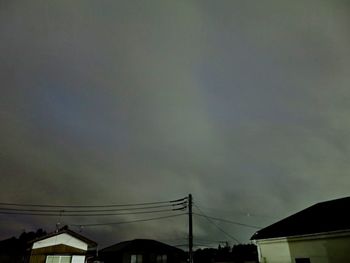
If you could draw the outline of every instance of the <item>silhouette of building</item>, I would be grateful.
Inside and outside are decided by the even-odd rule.
[[[269,226],[256,232],[251,239],[256,241],[258,246],[260,262],[279,263],[312,263],[316,262],[329,263],[350,262],[350,214],[348,210],[350,206],[350,197],[347,197],[316,204]]]
[[[44,236],[40,238],[33,241],[30,253],[29,263],[82,263],[88,262],[95,257],[97,247],[97,243],[67,228],[64,228],[58,231]]]
[[[187,255],[184,251],[180,249],[166,244],[158,241],[146,239],[136,239],[134,240],[121,242],[106,248],[102,249],[99,253],[99,258],[105,263],[182,263],[186,262]]]

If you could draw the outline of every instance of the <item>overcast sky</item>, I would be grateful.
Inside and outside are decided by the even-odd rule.
[[[196,204],[208,215],[263,227],[317,202],[350,195],[350,146],[350,32],[350,6],[348,1],[325,0],[291,1],[278,0],[192,1],[98,1],[80,0],[40,1],[0,0],[0,186],[0,202],[67,205],[91,205],[148,202],[177,199],[192,193]],[[82,233],[104,245],[132,238],[155,238],[173,244],[184,243],[187,229],[186,216],[172,219],[114,226],[86,228]],[[0,215],[0,239],[38,228],[52,231],[59,220],[63,224],[76,224],[76,218]],[[203,217],[195,219],[195,237],[204,240],[231,240]],[[256,229],[217,222],[219,227],[242,242],[247,242]],[[151,214],[125,217],[81,218],[82,223],[110,222],[151,217]]]

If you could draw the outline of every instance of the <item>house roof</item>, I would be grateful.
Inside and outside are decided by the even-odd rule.
[[[65,233],[70,235],[88,244],[88,247],[96,247],[97,245],[97,243],[85,237],[80,234],[73,231],[65,227],[55,232],[50,233],[46,235],[36,239],[29,243],[34,243],[38,241],[44,240],[51,237],[59,235]]]
[[[329,201],[318,203],[301,211],[286,218],[256,232],[251,238],[253,240],[266,239],[282,237],[287,237],[322,233],[346,230],[350,230],[350,214],[348,210],[350,206],[350,196],[345,198],[337,199]]]
[[[177,252],[178,253],[184,253],[184,251],[180,249],[161,242],[155,240],[145,239],[135,239],[133,240],[121,242],[111,246],[105,248],[100,251],[100,253],[115,253],[129,251],[136,251],[141,249],[145,251],[151,251],[169,253]]]

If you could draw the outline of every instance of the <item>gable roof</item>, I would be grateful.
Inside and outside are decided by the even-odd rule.
[[[59,230],[60,231],[50,233],[46,235],[32,241],[31,243],[33,243],[55,236],[65,233],[74,237],[82,241],[87,244],[89,248],[92,248],[97,246],[97,243],[85,237],[80,234],[73,231],[67,228],[63,228]]]
[[[314,234],[338,231],[346,230],[350,230],[350,214],[348,210],[350,206],[350,197],[344,197],[346,198],[337,199],[329,201],[318,203],[301,211],[286,218],[256,232],[251,238],[253,240],[265,239],[283,237],[287,237]]]
[[[136,251],[141,249],[145,251],[163,252],[166,253],[184,253],[184,251],[180,249],[161,242],[155,240],[145,239],[133,239],[135,240],[126,241],[118,243],[100,250],[100,253],[115,253],[129,251]]]

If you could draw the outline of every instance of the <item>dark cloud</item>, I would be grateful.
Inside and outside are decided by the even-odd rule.
[[[2,202],[70,204],[130,203],[134,202],[173,199],[192,193],[197,204],[209,214],[250,224],[263,226],[315,202],[347,195],[350,182],[347,177],[349,152],[348,92],[350,55],[348,49],[350,39],[347,28],[349,8],[344,1],[281,2],[272,0],[263,3],[258,1],[188,1],[168,3],[162,1],[132,3],[128,1],[62,1],[58,2],[36,1],[0,1],[0,8],[0,55],[1,97],[0,162],[2,190],[0,194]],[[166,222],[83,229],[102,244],[135,237],[149,237],[169,240],[169,235],[179,240],[186,235],[186,219],[175,218]],[[15,235],[23,229],[54,228],[56,222],[75,223],[73,218],[26,218],[1,215],[1,236]],[[202,218],[196,218],[196,236],[213,240],[229,239]],[[221,223],[221,227],[242,241],[246,241],[255,230]],[[117,221],[122,218],[80,218],[83,223]]]

